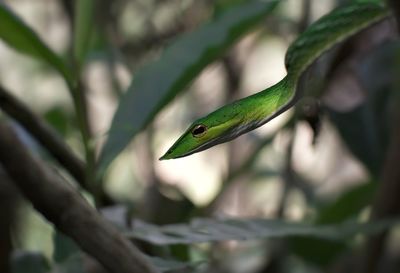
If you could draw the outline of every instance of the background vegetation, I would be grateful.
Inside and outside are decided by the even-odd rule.
[[[400,191],[400,155],[399,96],[400,47],[395,19],[385,20],[335,47],[317,61],[303,77],[300,90],[307,94],[296,107],[259,129],[231,142],[183,159],[161,162],[157,160],[193,120],[232,100],[257,92],[275,83],[285,75],[284,54],[291,41],[311,23],[334,8],[353,1],[335,1],[289,0],[285,1],[235,0],[135,0],[79,0],[5,0],[0,5],[0,272],[219,272],[379,272],[400,272],[399,232],[396,228],[400,206],[397,195]],[[393,9],[400,12],[397,2],[392,0]]]

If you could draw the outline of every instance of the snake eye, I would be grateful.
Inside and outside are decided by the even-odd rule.
[[[199,137],[203,136],[206,132],[207,131],[207,127],[204,125],[200,124],[198,125],[197,125],[193,128],[191,132],[194,137]]]

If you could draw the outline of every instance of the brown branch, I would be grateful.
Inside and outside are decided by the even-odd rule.
[[[70,173],[80,184],[84,189],[88,189],[84,182],[85,180],[85,163],[75,156],[71,150],[54,130],[39,117],[9,92],[4,87],[0,86],[0,108],[24,127],[42,146],[46,148],[51,155],[63,166],[67,169]]]
[[[0,162],[8,174],[22,193],[34,206],[44,216],[59,230],[72,239],[86,252],[96,259],[111,272],[120,273],[153,273],[157,272],[145,259],[139,250],[118,232],[93,209],[76,190],[59,175],[42,162],[32,156],[9,126],[3,122],[0,126]]]
[[[56,159],[58,163],[66,169],[75,179],[80,185],[84,189],[91,193],[93,191],[89,186],[86,174],[86,164],[74,154],[72,150],[65,143],[55,130],[51,127],[40,117],[15,97],[8,91],[0,85],[0,108],[11,117],[17,121],[27,131]],[[112,204],[113,202],[111,198],[100,188],[98,195],[101,204]]]
[[[0,166],[0,228],[0,272],[10,272],[10,267],[9,262],[11,257],[12,249],[12,228],[15,224],[15,219],[19,196],[16,189],[7,175],[4,171]]]

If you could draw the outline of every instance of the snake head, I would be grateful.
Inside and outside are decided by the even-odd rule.
[[[243,123],[242,119],[240,119],[237,111],[235,111],[236,107],[232,105],[225,106],[205,117],[199,119],[192,123],[186,131],[182,135],[160,159],[161,160],[173,159],[187,156],[204,150],[221,143],[226,142],[236,137],[242,133],[237,129],[242,127]]]
[[[161,160],[171,159],[183,157],[202,151],[218,144],[229,141],[239,136],[260,126],[289,108],[292,104],[288,102],[292,100],[294,87],[288,87],[286,77],[281,81],[273,86],[253,95],[228,104],[204,117],[196,120],[160,159]]]

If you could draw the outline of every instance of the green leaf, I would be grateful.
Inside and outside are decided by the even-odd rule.
[[[82,253],[79,248],[74,241],[60,232],[56,231],[53,236],[54,250],[53,255],[53,259],[56,263],[56,272],[63,273],[85,273],[83,262]]]
[[[388,143],[391,121],[391,112],[393,105],[394,97],[398,94],[397,90],[398,66],[394,57],[398,55],[400,51],[400,43],[397,41],[392,41],[374,49],[371,53],[356,66],[355,66],[359,82],[365,90],[367,95],[365,102],[361,105],[347,112],[338,112],[332,109],[328,109],[328,113],[330,117],[350,151],[362,162],[376,178],[380,175],[381,169]]]
[[[73,119],[66,110],[59,106],[55,106],[50,109],[46,111],[43,115],[44,118],[60,135],[65,136],[69,133],[70,126],[73,120]]]
[[[80,253],[80,251],[78,247],[75,242],[61,233],[59,232],[55,232],[53,236],[54,250],[53,256],[53,260],[57,262],[57,263],[61,263],[67,260],[78,253]]]
[[[348,112],[337,112],[333,110],[328,110],[329,115],[331,120],[335,125],[350,151],[365,165],[372,174],[378,174],[383,160],[383,149],[377,133],[378,129],[378,126],[371,110],[366,104],[364,104]]]
[[[341,195],[336,201],[331,204],[324,207],[319,211],[318,216],[316,220],[316,224],[329,224],[342,222],[352,217],[356,217],[363,209],[371,203],[374,196],[375,191],[377,187],[377,182],[374,181],[357,186]]]
[[[199,262],[194,263],[190,262],[183,262],[175,260],[165,259],[163,258],[146,256],[149,261],[161,272],[166,272],[180,270],[186,270],[184,271],[191,270],[187,272],[192,272],[195,267],[199,266]]]
[[[195,31],[184,35],[169,47],[158,60],[147,65],[138,71],[125,95],[121,98],[118,108],[113,118],[107,141],[102,151],[99,170],[103,173],[112,160],[122,151],[136,134],[152,121],[156,114],[178,94],[209,64],[215,60],[231,45],[269,14],[279,1],[252,0],[226,10],[209,23]]]
[[[356,187],[343,194],[334,202],[320,209],[316,218],[315,223],[319,225],[339,223],[355,217],[367,206],[370,204],[374,195],[377,184],[376,182],[370,182]],[[293,238],[290,242],[291,248],[297,255],[310,262],[320,265],[327,265],[341,253],[347,249],[347,242],[339,241],[326,240],[318,238]]]
[[[219,220],[200,218],[195,220],[188,224],[177,224],[162,226],[157,226],[137,220],[135,221],[133,230],[126,234],[127,236],[159,245],[182,244],[186,244],[232,240],[251,240],[263,238],[289,237],[298,236],[325,239],[334,241],[339,240],[346,240],[358,234],[372,234],[395,226],[400,223],[400,219],[387,220],[371,223],[366,223],[348,222],[339,224],[327,225],[311,225],[303,223],[288,222],[279,220],[259,219],[229,219]]]
[[[94,22],[93,22],[95,6],[93,0],[81,0],[75,2],[75,13],[76,13],[74,25],[74,57],[77,62],[79,68],[81,67],[86,57],[89,47],[92,36]]]
[[[65,79],[69,85],[72,85],[72,76],[62,60],[51,50],[45,45],[34,31],[28,26],[8,8],[4,4],[0,3],[0,38],[8,45],[21,53],[25,54],[44,62],[48,64],[58,71]]]
[[[60,273],[87,273],[87,271],[85,268],[83,259],[82,254],[79,252],[69,257],[66,260],[59,264],[57,264],[55,272]]]
[[[11,273],[44,273],[49,272],[49,266],[46,261],[45,257],[41,253],[25,251],[15,251],[12,257],[10,262],[11,268]]]

